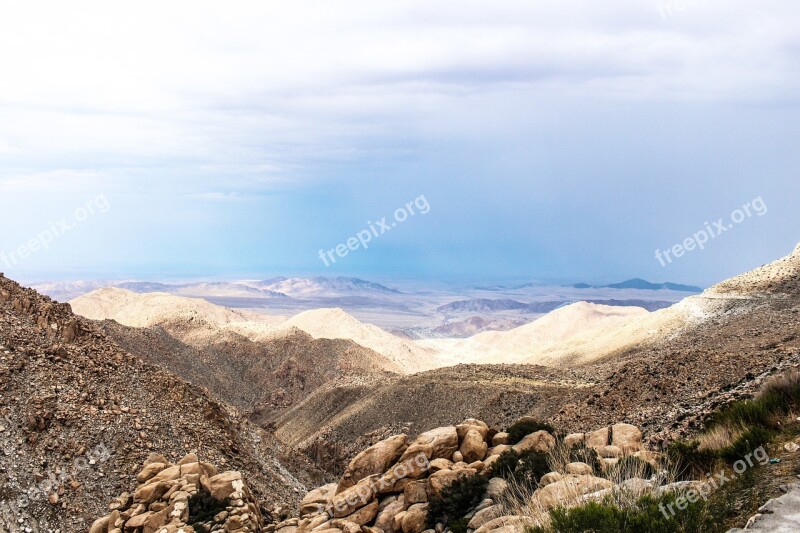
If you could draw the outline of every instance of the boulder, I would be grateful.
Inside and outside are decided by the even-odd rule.
[[[545,510],[547,510],[576,501],[582,496],[605,489],[613,488],[614,484],[611,481],[591,475],[578,475],[568,474],[558,481],[549,484],[536,490],[533,497]]]
[[[454,452],[458,450],[459,444],[458,433],[454,426],[437,428],[420,434],[409,446],[400,459],[401,461],[416,454],[420,449],[429,450],[431,454],[426,457],[430,460],[440,458],[451,459]]]
[[[619,423],[612,426],[611,430],[612,440],[611,444],[618,447],[627,453],[640,450],[642,449],[642,431],[638,428],[630,424],[623,423]]]
[[[609,444],[609,429],[606,427],[585,434],[585,443],[587,447],[598,449],[603,447]]]
[[[425,503],[428,501],[427,492],[427,482],[423,481],[412,481],[404,486],[404,499],[407,507],[417,503]]]
[[[477,529],[490,521],[502,516],[503,512],[503,505],[493,505],[475,513],[469,522],[467,526],[468,529]]]
[[[354,513],[356,511],[372,502],[377,497],[377,490],[378,476],[371,476],[360,481],[354,486],[334,495],[329,502],[327,511],[329,515],[335,518],[343,518]]]
[[[585,433],[573,433],[567,435],[564,439],[564,444],[569,448],[575,447],[585,442]]]
[[[446,470],[451,468],[453,464],[452,461],[442,458],[438,458],[430,461],[430,471],[435,472],[441,470]]]
[[[481,526],[480,528],[476,529],[474,533],[486,533],[490,532],[497,533],[517,533],[525,530],[527,526],[531,525],[531,519],[527,517],[510,515],[512,516],[501,516],[489,521]]]
[[[485,440],[489,432],[489,428],[487,424],[482,421],[473,418],[469,418],[456,426],[457,433],[459,440],[464,439],[469,431],[476,431],[480,434],[482,439]]]
[[[345,517],[343,519],[349,522],[363,526],[375,519],[378,513],[379,503],[377,500],[373,500],[373,501],[361,508],[356,512]]]
[[[619,458],[623,456],[623,451],[620,447],[612,445],[607,445],[596,449],[601,458]]]
[[[594,474],[593,470],[591,466],[585,463],[581,462],[573,462],[566,465],[565,469],[565,473],[568,474],[581,475]]]
[[[406,512],[402,519],[401,525],[403,533],[422,533],[426,529],[428,509],[428,505],[426,504],[419,503],[411,506]]]
[[[458,479],[475,475],[478,473],[474,469],[464,468],[465,469],[453,470],[445,470],[434,473],[428,479],[428,485],[427,489],[429,495],[434,495],[439,496],[444,488],[448,486]]]
[[[541,477],[539,481],[539,488],[543,487],[560,480],[564,477],[560,472],[550,472]]]
[[[397,499],[379,511],[375,523],[375,527],[379,528],[386,533],[396,533],[399,531],[393,527],[393,520],[396,515],[405,510],[405,505],[403,499]]]
[[[229,472],[225,472],[209,478],[211,496],[218,500],[223,500],[227,498],[235,499],[239,499],[243,497],[244,483],[240,472],[233,471]]]
[[[506,452],[513,449],[513,446],[505,444],[501,444],[491,448],[487,450],[487,455],[501,455]]]
[[[494,477],[490,479],[487,487],[486,495],[487,497],[496,501],[500,498],[506,493],[508,489],[508,485],[507,481],[501,478]]]
[[[482,436],[476,429],[469,429],[465,434],[459,451],[461,452],[464,462],[471,463],[481,460],[485,458],[488,447],[485,441],[485,436]]]
[[[325,509],[330,502],[332,497],[335,495],[337,487],[337,483],[332,483],[320,487],[309,492],[302,500],[300,506],[300,515],[303,516],[309,515]]]
[[[522,453],[529,450],[533,450],[542,453],[548,452],[555,446],[556,442],[555,438],[546,431],[541,430],[525,436],[520,442],[513,446],[514,451],[518,453]]]
[[[510,445],[510,434],[506,432],[500,432],[495,434],[492,440],[492,446],[506,445]]]
[[[339,493],[353,486],[360,480],[375,474],[382,474],[398,460],[407,447],[407,436],[403,434],[387,438],[368,448],[357,455],[350,461],[341,479],[336,492]]]
[[[498,455],[491,455],[483,461],[484,465],[484,470],[482,471],[482,475],[486,475],[490,473],[492,465],[501,457]]]

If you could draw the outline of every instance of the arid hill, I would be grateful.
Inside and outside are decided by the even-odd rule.
[[[175,461],[192,451],[221,467],[242,471],[258,500],[267,508],[276,505],[293,506],[306,487],[320,482],[319,474],[309,462],[239,415],[237,411],[214,399],[205,390],[129,353],[104,336],[93,322],[72,314],[69,305],[56,303],[0,275],[0,453],[5,458],[0,465],[0,529],[74,532],[87,530],[93,518],[108,512],[105,504],[111,495],[133,489],[132,474],[153,451]]]

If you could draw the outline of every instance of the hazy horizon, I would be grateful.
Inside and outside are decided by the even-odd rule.
[[[771,0],[754,8],[746,2],[651,2],[571,0],[554,5],[525,1],[424,3],[420,1],[373,3],[351,0],[334,6],[317,2],[218,4],[207,2],[141,2],[133,13],[99,1],[52,5],[4,4],[0,27],[0,62],[6,81],[0,85],[0,270],[15,279],[185,278],[224,279],[272,276],[355,276],[372,280],[611,282],[634,278],[707,286],[788,254],[800,238],[799,192],[800,86],[800,4]],[[696,246],[719,220],[726,230]],[[397,212],[414,208],[393,226]],[[386,216],[385,232],[374,225]]]

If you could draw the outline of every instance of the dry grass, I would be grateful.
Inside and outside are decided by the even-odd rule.
[[[712,451],[717,451],[731,446],[746,430],[743,424],[739,423],[727,422],[714,427],[700,435],[699,440],[700,444],[698,450],[703,451],[709,450]]]
[[[581,493],[575,485],[567,484],[560,486],[558,497],[560,507],[571,508],[582,504],[592,499],[604,501],[624,509],[633,507],[645,495],[659,496],[659,487],[678,481],[677,470],[666,456],[659,456],[657,465],[651,469],[644,461],[623,461],[615,468],[609,468],[604,473],[595,472],[615,484],[614,488],[589,495]],[[504,514],[524,518],[526,525],[547,528],[550,523],[550,513],[534,495],[536,490],[510,480],[508,490],[496,501],[503,506]],[[572,450],[559,440],[547,458],[552,471],[564,473],[566,465],[573,462]]]

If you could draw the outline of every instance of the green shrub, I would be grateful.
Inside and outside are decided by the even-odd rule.
[[[438,522],[453,529],[463,527],[462,533],[466,530],[466,524],[462,523],[466,514],[483,500],[487,489],[489,478],[484,476],[470,476],[461,478],[444,488],[439,496],[433,496],[429,499],[428,520],[429,525],[432,529]]]
[[[789,372],[784,374],[772,376],[765,382],[757,396],[753,399],[734,402],[710,416],[707,422],[708,428],[723,423],[731,423],[735,428],[736,424],[747,427],[775,428],[776,417],[787,414],[800,406],[800,372]]]
[[[723,530],[718,526],[714,525],[703,500],[699,500],[695,503],[687,502],[687,509],[679,510],[674,507],[676,496],[672,494],[665,494],[659,497],[645,496],[640,499],[631,508],[621,508],[608,502],[589,502],[577,507],[566,509],[561,508],[550,511],[551,525],[547,528],[536,527],[528,528],[528,533],[648,533],[697,533]],[[671,503],[676,512],[672,515],[667,508]]]
[[[203,523],[212,520],[214,516],[225,510],[230,504],[230,499],[220,500],[215,498],[206,490],[200,490],[188,499],[189,516],[195,529],[199,531],[204,531]]]
[[[551,425],[528,418],[524,418],[511,425],[507,430],[508,431],[511,444],[517,444],[526,436],[532,433],[542,430],[546,431],[552,434],[554,433],[554,429]]]
[[[548,459],[548,454],[529,450],[520,454],[512,450],[503,453],[491,466],[491,477],[500,477],[504,479],[533,490],[538,486],[538,483],[542,476],[551,471]]]
[[[712,469],[714,463],[717,458],[717,453],[711,450],[699,450],[700,441],[685,442],[677,441],[671,443],[667,451],[668,458],[674,466],[679,480],[693,480],[701,477]]]
[[[770,442],[773,436],[771,431],[757,427],[752,427],[739,436],[734,443],[718,452],[723,460],[731,464],[743,458],[760,446],[764,446]]]

